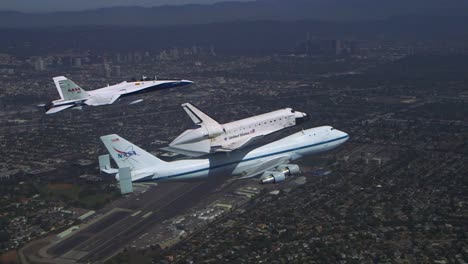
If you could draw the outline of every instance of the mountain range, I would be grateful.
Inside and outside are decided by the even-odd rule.
[[[382,0],[258,0],[249,2],[223,2],[207,5],[196,4],[173,6],[145,7],[115,7],[81,11],[75,11],[44,13],[25,13],[13,11],[0,11],[0,27],[7,28],[13,28],[85,26],[97,25],[104,26],[155,27],[173,25],[187,25],[239,21],[255,21],[264,20],[287,21],[307,20],[334,21],[360,21],[384,19],[394,16],[406,15],[455,16],[463,16],[468,13],[468,0],[394,0],[390,1]]]

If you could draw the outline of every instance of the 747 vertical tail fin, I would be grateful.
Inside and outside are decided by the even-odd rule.
[[[133,170],[143,169],[149,167],[165,164],[166,162],[163,161],[151,154],[121,137],[115,134],[103,136],[102,135],[101,139],[110,154],[114,160],[117,164],[119,168],[129,167]]]

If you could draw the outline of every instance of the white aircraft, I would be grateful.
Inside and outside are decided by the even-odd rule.
[[[295,111],[290,108],[283,109],[251,117],[224,124],[220,124],[212,118],[201,111],[189,103],[186,103],[181,105],[198,128],[186,130],[174,140],[164,150],[189,156],[195,157],[217,152],[229,152],[250,145],[255,141],[267,135],[289,127],[297,125],[302,123],[308,119],[308,115],[304,113]]]
[[[214,154],[202,159],[187,159],[168,162],[163,161],[115,134],[100,137],[107,149],[119,168],[130,168],[132,182],[171,180],[184,180],[205,178],[209,176],[223,175],[227,176],[232,175],[241,178],[249,178],[261,175],[260,183],[275,183],[283,181],[287,177],[299,173],[299,166],[290,163],[305,156],[322,152],[335,148],[347,141],[349,136],[345,133],[328,126],[322,126],[301,131],[263,146],[255,148],[246,148],[235,152]],[[116,179],[119,179],[118,170],[110,167],[109,155],[103,155],[99,157],[101,171],[111,174],[116,174]]]
[[[135,81],[129,82],[125,81],[117,84],[90,91],[86,91],[72,81],[63,76],[59,76],[53,78],[56,87],[61,98],[62,99],[55,100],[45,105],[46,114],[52,114],[70,108],[79,108],[85,105],[98,106],[111,104],[121,97],[127,96],[129,95],[177,87],[192,84],[192,82],[187,80],[146,80],[146,77],[141,81]],[[132,102],[133,103],[141,102],[140,100]]]

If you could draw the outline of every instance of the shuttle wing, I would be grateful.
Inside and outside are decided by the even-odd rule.
[[[255,136],[257,137],[248,138],[243,141],[237,141],[230,143],[232,144],[224,145],[218,149],[216,149],[216,152],[228,152],[241,148],[245,147],[251,144],[259,139],[263,137],[264,136]]]
[[[192,120],[196,125],[203,125],[201,124],[208,125],[208,126],[213,124],[216,125],[219,123],[213,119],[209,116],[201,111],[190,103],[185,103],[181,105],[185,111]]]
[[[184,155],[194,157],[198,157],[203,156],[210,153],[210,140],[206,139],[207,140],[204,140],[189,144],[184,144],[173,146],[172,146],[161,148],[162,150]]]
[[[242,177],[238,178],[239,179],[245,179],[254,177],[266,171],[277,167],[284,164],[288,164],[290,160],[290,156],[281,156],[258,164],[254,167],[245,171],[242,173]]]

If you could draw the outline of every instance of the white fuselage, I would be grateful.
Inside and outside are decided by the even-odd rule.
[[[306,115],[300,112],[294,112],[291,108],[287,108],[255,116],[232,122],[223,124],[222,126],[225,132],[224,134],[213,139],[213,145],[228,145],[235,141],[242,140],[249,137],[253,137],[262,136],[296,125],[296,119],[302,118]]]
[[[150,167],[139,170],[132,171],[132,181],[185,180],[203,178],[210,176],[225,175],[241,176],[247,172],[266,162],[280,158],[283,158],[290,162],[299,159],[304,156],[323,152],[334,148],[345,142],[350,137],[345,133],[328,126],[323,126],[302,131],[263,146],[255,148],[247,148],[228,153],[219,153],[203,159],[188,159],[169,162],[154,167]],[[141,177],[137,175],[146,175]]]
[[[129,82],[125,81],[114,85],[112,85],[87,92],[92,96],[98,96],[102,94],[120,94],[120,95],[136,93],[151,87],[155,86],[159,86],[163,84],[172,84],[177,81],[171,80],[151,80],[147,81],[141,81]],[[185,81],[184,79],[180,81]]]
[[[80,106],[84,104],[91,105],[103,105],[112,103],[112,97],[117,98],[126,95],[148,92],[154,90],[160,90],[190,84],[193,82],[186,80],[150,80],[148,81],[141,81],[129,82],[125,81],[114,85],[112,85],[94,90],[87,91],[87,96],[82,98],[71,100],[63,100],[65,99],[54,100],[52,103],[54,107],[69,104],[75,104],[76,106]],[[80,92],[79,90],[76,92]]]
[[[199,128],[187,130],[170,143],[168,150],[179,153],[185,154],[184,151],[191,156],[196,156],[198,152],[200,155],[218,152],[229,152],[249,145],[256,140],[260,138],[283,129],[297,125],[303,122],[308,117],[305,113],[294,111],[290,108],[283,109],[223,124],[215,123],[201,124]],[[195,153],[192,155],[189,153]]]

